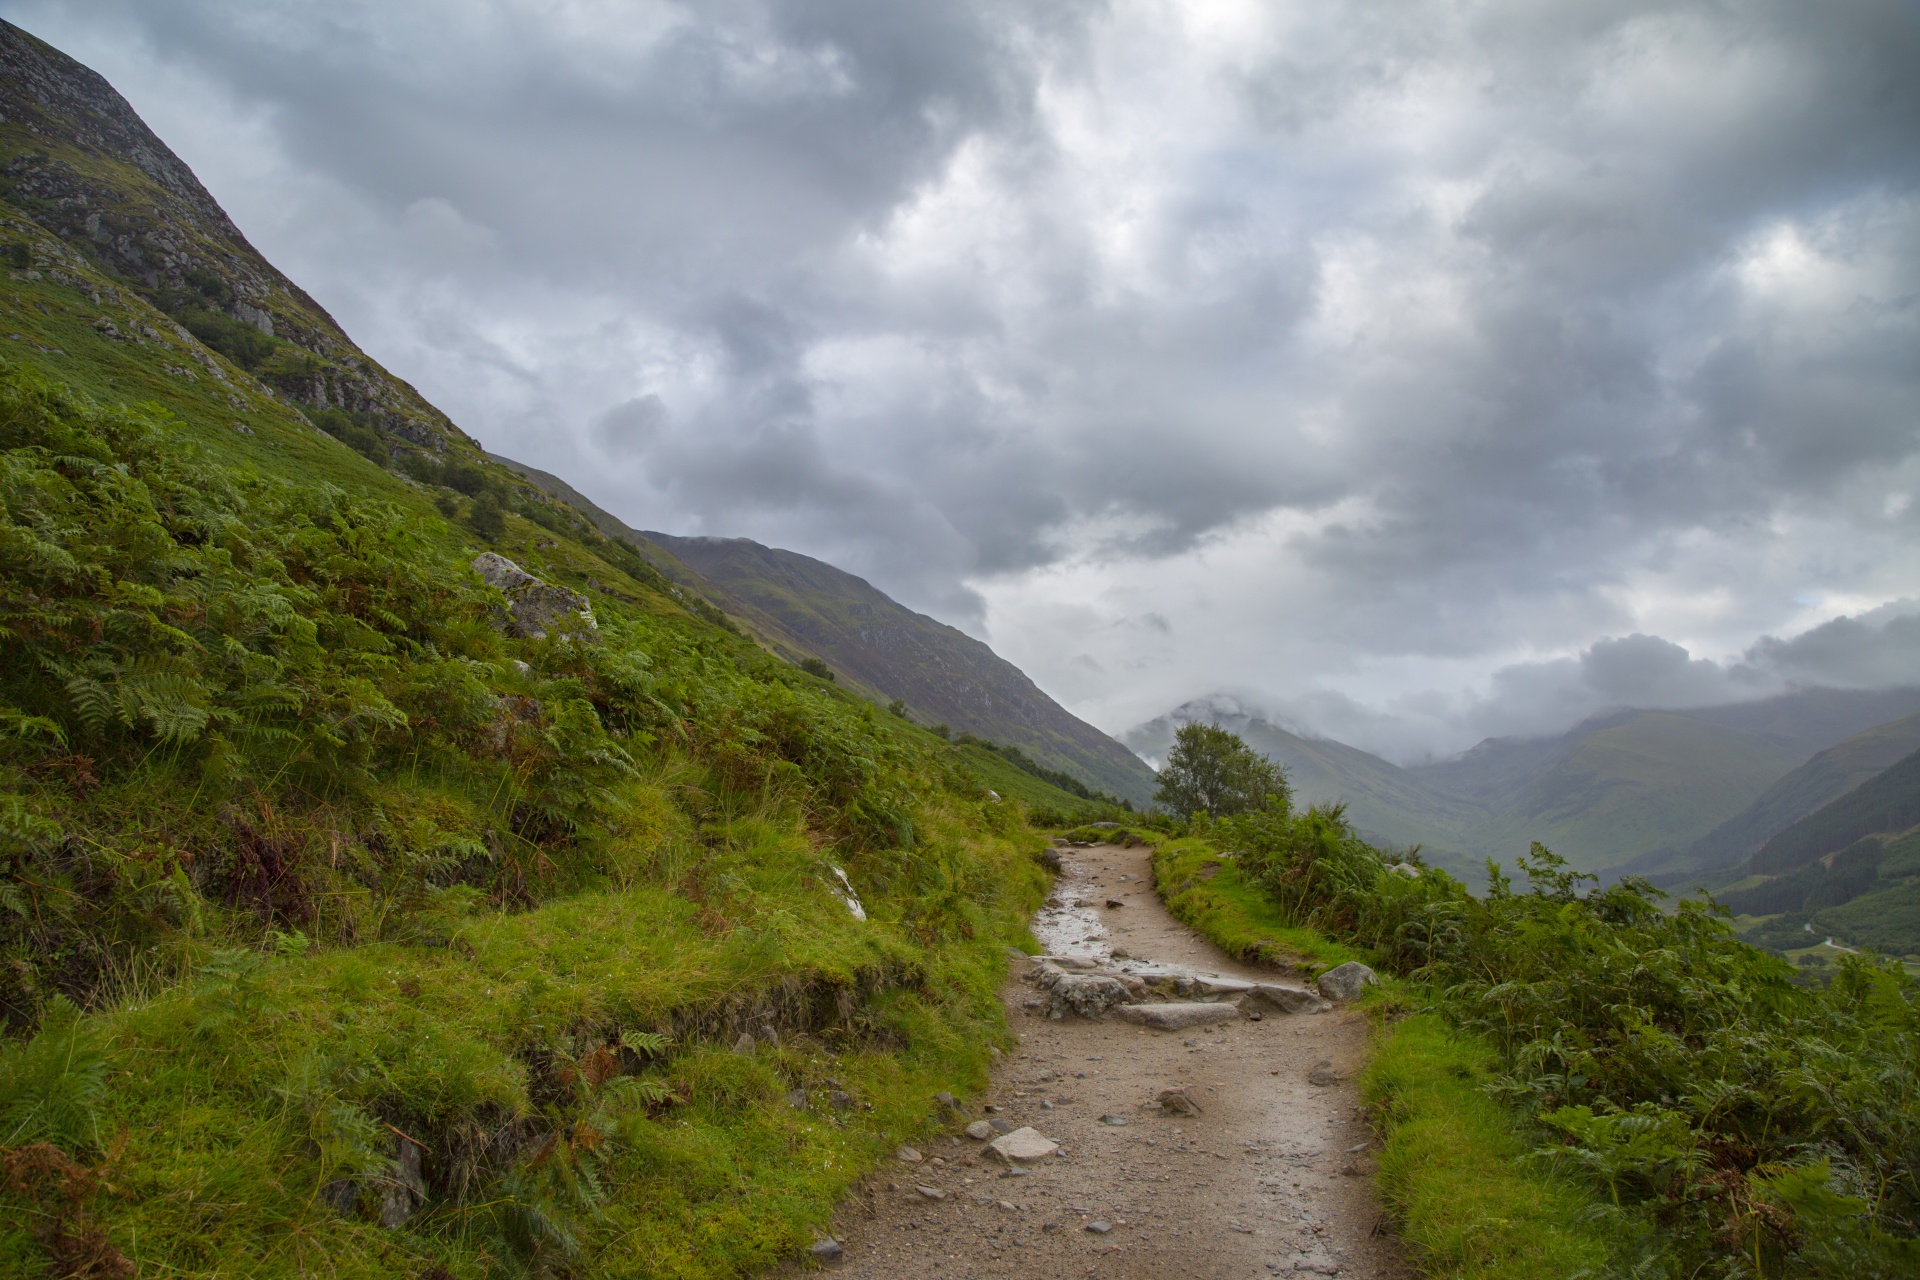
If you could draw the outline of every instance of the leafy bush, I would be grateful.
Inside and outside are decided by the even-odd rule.
[[[379,465],[386,466],[390,457],[390,449],[387,441],[368,415],[353,414],[346,411],[327,407],[306,409],[306,415],[315,425]]]
[[[1402,854],[1396,864],[1358,838],[1337,807],[1297,813],[1273,804],[1215,825],[1210,833],[1291,924],[1320,928],[1369,950],[1382,967],[1420,983],[1433,1009],[1498,1049],[1504,1071],[1490,1088],[1540,1126],[1536,1159],[1577,1170],[1603,1188],[1626,1273],[1654,1276],[1893,1276],[1913,1274],[1920,1246],[1920,1006],[1914,983],[1896,967],[1857,957],[1843,958],[1830,990],[1799,985],[1790,966],[1739,941],[1720,908],[1693,900],[1666,908],[1657,889],[1631,878],[1602,890],[1537,843],[1518,863],[1530,886],[1522,893],[1491,863],[1487,897],[1477,900],[1457,881]]]

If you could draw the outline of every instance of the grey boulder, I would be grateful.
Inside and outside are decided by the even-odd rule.
[[[1367,986],[1378,981],[1376,974],[1367,966],[1358,962],[1348,962],[1328,971],[1319,977],[1316,984],[1321,994],[1330,1000],[1338,1002],[1354,999]]]
[[[1045,1016],[1058,1020],[1070,1014],[1096,1020],[1114,1007],[1126,1005],[1134,996],[1125,983],[1115,976],[1102,974],[1067,973],[1051,965],[1036,966],[1035,982],[1050,995]]]

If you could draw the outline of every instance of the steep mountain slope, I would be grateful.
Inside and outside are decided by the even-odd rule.
[[[838,1200],[885,1153],[934,1122],[934,1093],[976,1086],[1006,1028],[995,989],[1045,885],[1035,838],[967,767],[967,753],[765,653],[623,543],[491,462],[410,390],[386,375],[250,248],[188,173],[97,75],[0,22],[0,492],[0,1110],[9,1117],[0,1201],[0,1273],[374,1277],[651,1273],[734,1278],[803,1255]],[[473,566],[483,549],[510,557],[548,584],[496,589]]]
[[[1750,803],[1764,788],[1800,761],[1790,748],[1772,739],[1671,712],[1636,712],[1605,728],[1583,735],[1516,791],[1491,822],[1471,834],[1481,847],[1524,849],[1527,841],[1540,840],[1581,870],[1597,870],[1631,858],[1652,845],[1695,839]]]
[[[959,630],[903,607],[862,579],[813,558],[742,539],[690,538],[632,529],[550,473],[496,455],[496,460],[583,512],[607,535],[632,540],[668,578],[698,591],[791,661],[813,656],[825,661],[845,686],[884,704],[899,699],[921,721],[1018,747],[1043,765],[1067,772],[1093,788],[1143,805],[1151,800],[1154,773],[1129,750],[1060,707],[1017,668]]]
[[[1630,861],[1621,868],[1623,872],[1648,875],[1661,884],[1677,885],[1709,872],[1742,864],[1770,839],[1800,819],[1850,791],[1920,747],[1920,715],[1911,715],[1865,731],[1822,751],[1769,786],[1751,805],[1706,835],[1679,850],[1664,848]]]
[[[1920,824],[1920,751],[1915,751],[1859,786],[1786,828],[1767,842],[1750,860],[1749,868],[1756,874],[1780,875],[1832,854],[1870,835],[1903,832]]]
[[[1920,751],[1915,751],[1860,785],[1789,826],[1769,840],[1742,868],[1747,874],[1717,896],[1737,915],[1763,917],[1748,933],[1754,941],[1781,949],[1803,942],[1807,932],[1895,954],[1920,955]]]
[[[905,702],[917,717],[1020,748],[1042,764],[1074,774],[1093,786],[1138,803],[1150,801],[1155,775],[1133,752],[1060,707],[1017,668],[965,633],[899,605],[863,580],[812,558],[742,539],[682,538],[648,531],[645,535],[713,584],[816,652],[832,667]]]
[[[1559,736],[1535,739],[1488,739],[1455,759],[1403,769],[1351,746],[1295,735],[1244,710],[1231,699],[1200,699],[1126,734],[1127,743],[1149,757],[1165,750],[1177,724],[1198,717],[1229,727],[1290,770],[1300,795],[1311,802],[1344,800],[1358,829],[1396,844],[1422,843],[1451,869],[1476,867],[1485,857],[1508,862],[1538,839],[1582,870],[1642,873],[1671,868],[1676,853],[1728,822],[1730,836],[1748,805],[1771,815],[1800,804],[1796,817],[1838,792],[1819,793],[1861,773],[1917,730],[1915,721],[1885,722],[1920,711],[1920,689],[1871,691],[1804,690],[1751,704],[1677,711],[1620,710],[1590,719]],[[1825,748],[1836,754],[1817,769],[1806,757]],[[1810,773],[1791,782],[1785,776],[1804,762]],[[1784,789],[1763,806],[1761,797],[1776,782]]]

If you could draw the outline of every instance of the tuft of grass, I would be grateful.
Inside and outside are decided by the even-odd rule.
[[[1493,1048],[1450,1030],[1438,1016],[1425,1012],[1382,1026],[1360,1086],[1384,1141],[1377,1183],[1382,1199],[1425,1274],[1468,1280],[1532,1280],[1579,1275],[1606,1264],[1610,1252],[1591,1213],[1597,1202],[1587,1189],[1558,1177],[1525,1158],[1531,1148],[1505,1110],[1482,1090],[1498,1066]]]

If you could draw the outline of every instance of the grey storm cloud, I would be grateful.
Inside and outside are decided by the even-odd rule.
[[[1897,652],[1914,623],[1872,613],[1920,581],[1920,11],[1905,0],[1562,0],[1309,2],[729,0],[713,3],[372,0],[0,0],[0,12],[107,73],[208,182],[259,245],[328,305],[357,337],[494,449],[560,473],[636,526],[757,538],[821,556],[988,638],[1074,707],[1115,730],[1211,689],[1254,689],[1303,723],[1412,752],[1474,732],[1552,727],[1602,704],[1744,697],[1787,685],[1920,678]]]

